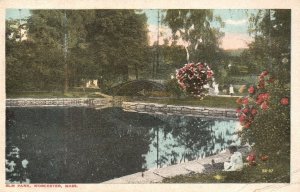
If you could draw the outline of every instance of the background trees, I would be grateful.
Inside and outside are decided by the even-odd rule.
[[[188,53],[188,57],[187,60],[191,62],[196,62],[200,61],[203,62],[212,63],[216,62],[215,56],[219,49],[220,39],[224,34],[217,28],[212,26],[212,22],[215,21],[219,22],[220,26],[224,25],[219,17],[214,17],[212,10],[177,10],[173,9],[166,11],[166,16],[164,22],[171,28],[173,35],[174,43],[181,38],[186,44],[186,49]]]
[[[291,38],[291,10],[286,9],[284,10],[277,9],[275,10],[259,10],[258,15],[253,15],[250,19],[250,24],[249,31],[254,35],[255,41],[249,45],[249,53],[253,56],[249,57],[249,58],[256,69],[260,70],[267,69],[274,75],[277,76],[280,82],[289,83],[290,79],[290,54],[291,46],[290,48]]]
[[[16,42],[16,36],[18,29],[14,29],[13,25],[19,25],[17,21],[7,21],[7,42],[6,46],[7,68],[7,90],[66,90],[70,86],[79,86],[82,79],[99,79],[103,82],[110,82],[112,83],[127,80],[131,70],[138,79],[141,70],[146,65],[147,47],[148,43],[147,38],[147,33],[146,16],[133,10],[32,10],[31,15],[27,21],[28,29],[28,40]],[[10,37],[14,30],[16,31],[15,36]]]
[[[189,62],[207,62],[216,74],[215,78],[218,83],[225,84],[236,83],[232,78],[239,79],[243,76],[256,75],[268,67],[274,73],[287,83],[289,82],[290,66],[290,10],[261,10],[250,18],[250,31],[256,40],[249,44],[249,49],[233,51],[225,51],[219,48],[221,38],[224,34],[220,30],[224,23],[219,18],[214,16],[213,10],[165,10],[163,24],[171,28],[174,40],[170,46],[167,39],[163,45],[148,45],[148,38],[147,19],[145,14],[136,10],[32,10],[31,15],[22,27],[27,29],[29,39],[21,41],[18,39],[20,23],[14,20],[6,20],[6,69],[7,91],[30,90],[65,90],[69,87],[77,87],[89,79],[98,79],[103,86],[107,87],[131,79],[158,79],[163,80],[170,79],[171,75],[187,61],[187,50]],[[157,65],[154,72],[152,68]]]

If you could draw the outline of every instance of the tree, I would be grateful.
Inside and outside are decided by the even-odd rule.
[[[248,90],[249,96],[237,101],[242,105],[237,111],[239,115],[239,119],[243,128],[241,135],[243,140],[254,143],[254,148],[259,156],[265,160],[269,158],[268,165],[276,167],[289,173],[290,145],[290,34],[291,14],[290,10],[260,10],[257,15],[251,18],[253,30],[255,34],[255,41],[250,44],[250,53],[254,55],[253,60],[259,67],[263,67],[268,70],[262,72],[256,85],[250,86]]]
[[[146,16],[133,10],[31,10],[31,15],[27,22],[28,30],[28,37],[27,41],[17,42],[17,32],[12,38],[8,39],[9,34],[16,30],[12,26],[18,21],[13,21],[7,22],[7,68],[8,88],[16,90],[18,86],[20,89],[51,90],[61,90],[68,91],[68,86],[78,86],[82,79],[102,79],[113,83],[127,80],[130,72],[134,73],[136,78],[139,78],[139,74],[147,64],[147,60],[143,59],[148,55]]]
[[[291,29],[290,31],[291,23],[291,11],[287,9],[283,10],[278,9],[274,10],[259,10],[258,15],[253,15],[250,19],[250,25],[249,29],[250,33],[254,34],[255,41],[249,45],[250,54],[254,55],[253,61],[262,68],[270,70],[271,73],[276,76],[280,76],[280,82],[289,83],[290,75],[290,55]]]
[[[146,65],[144,58],[147,53],[147,33],[146,18],[145,14],[141,14],[137,13],[133,10],[93,10],[93,21],[87,27],[88,32],[87,41],[90,46],[90,50],[94,51],[95,61],[99,67],[97,71],[97,75],[102,77],[104,81],[118,82],[127,80],[129,75],[129,70],[133,69],[136,77],[138,78],[140,70]]]
[[[199,62],[197,61],[212,63],[216,62],[214,54],[219,50],[220,39],[224,34],[220,30],[216,28],[211,26],[211,21],[216,21],[220,23],[221,27],[224,25],[219,17],[214,17],[212,10],[177,10],[173,9],[166,11],[166,15],[164,19],[164,23],[168,25],[172,29],[173,38],[175,42],[180,38],[186,43],[185,47],[187,52],[187,62]]]

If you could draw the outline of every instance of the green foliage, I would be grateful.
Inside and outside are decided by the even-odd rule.
[[[257,15],[253,15],[250,19],[250,32],[255,35],[255,40],[252,44],[251,42],[249,51],[243,53],[244,58],[249,64],[253,66],[252,70],[265,69],[269,69],[271,76],[276,79],[275,83],[267,85],[264,91],[270,95],[270,99],[266,102],[269,108],[268,110],[259,110],[258,114],[255,118],[249,129],[243,130],[243,135],[244,141],[248,140],[255,143],[255,148],[259,154],[268,154],[272,162],[278,160],[278,156],[283,156],[288,160],[290,153],[290,103],[286,105],[280,102],[282,98],[287,98],[288,101],[290,97],[290,43],[291,12],[292,11],[286,9],[282,10],[276,9],[278,10],[260,10]],[[256,101],[256,97],[254,97],[254,102]]]
[[[172,95],[174,97],[180,98],[178,97],[182,96],[186,94],[179,88],[178,84],[177,79],[173,78],[175,79],[168,80],[166,83],[166,91]]]
[[[164,19],[164,23],[168,25],[171,29],[173,34],[174,44],[176,44],[177,39],[181,38],[188,43],[187,49],[189,50],[190,58],[189,62],[194,62],[201,61],[209,63],[215,63],[216,59],[215,54],[219,49],[219,40],[224,34],[218,29],[220,28],[215,28],[210,25],[210,22],[215,21],[220,24],[221,28],[224,24],[218,16],[218,18],[214,17],[212,10],[180,9],[172,9],[166,11],[166,15]],[[215,65],[210,67],[215,68]]]
[[[250,25],[249,30],[255,37],[255,41],[249,45],[249,50],[246,54],[245,59],[249,65],[253,64],[255,69],[262,70],[268,69],[267,68],[277,76],[281,76],[287,84],[289,82],[290,74],[290,68],[291,32],[291,10],[285,9],[277,9],[275,10],[259,10],[258,15],[253,15],[250,19]],[[283,62],[285,58],[286,62]]]
[[[269,109],[267,110],[259,110],[258,114],[251,125],[249,129],[244,129],[242,136],[243,140],[253,142],[255,143],[255,148],[259,154],[265,154],[269,155],[271,160],[275,158],[279,155],[284,156],[288,158],[290,154],[290,104],[284,105],[280,102],[282,98],[289,98],[290,94],[289,88],[277,82],[269,85],[266,90],[270,94]]]
[[[146,18],[145,14],[140,14],[132,10],[31,10],[31,15],[26,23],[28,35],[28,39],[23,41],[18,41],[19,24],[18,21],[10,20],[6,20],[6,39],[7,91],[28,90],[61,90],[69,86],[79,86],[82,79],[100,79],[104,82],[113,80],[114,83],[128,79],[130,71],[134,71],[136,78],[147,63],[146,59],[148,54],[147,43],[147,33]]]

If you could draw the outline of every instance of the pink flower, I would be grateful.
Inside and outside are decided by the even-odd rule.
[[[243,127],[245,128],[249,128],[251,126],[251,122],[246,122]]]
[[[199,64],[198,67],[199,70],[201,70],[205,67],[204,66],[203,64]]]
[[[254,94],[255,93],[255,89],[252,85],[248,90],[248,91],[250,94]]]
[[[246,159],[248,162],[251,162],[255,161],[256,157],[255,154],[251,153],[253,154],[249,154]]]
[[[251,114],[254,115],[258,114],[257,113],[257,110],[254,108],[251,109]]]
[[[258,95],[256,101],[257,104],[260,105],[265,101],[269,100],[270,96],[269,93],[262,93]]]
[[[249,99],[248,98],[244,98],[242,101],[243,104],[248,105],[249,103]]]
[[[244,109],[243,108],[243,113],[247,114],[249,112],[249,108],[248,107]]]
[[[261,109],[264,110],[270,109],[269,108],[269,106],[268,106],[266,101],[264,101],[261,105]]]
[[[286,97],[285,97],[281,99],[280,102],[282,105],[288,105],[289,103],[289,99]]]
[[[244,122],[246,118],[245,114],[241,114],[239,118],[239,120],[242,124]]]
[[[212,78],[213,74],[214,73],[210,70],[208,70],[207,73],[207,78]]]
[[[257,96],[256,103],[257,104],[259,105],[264,101],[262,97],[263,95],[264,94],[260,94]]]
[[[263,95],[262,93],[262,98],[264,101],[268,100],[270,96],[269,93],[264,93]]]

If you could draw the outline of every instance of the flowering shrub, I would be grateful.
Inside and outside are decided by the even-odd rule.
[[[255,143],[254,147],[259,156],[263,156],[263,162],[276,156],[286,154],[285,158],[289,158],[290,134],[290,106],[289,95],[290,93],[289,86],[279,80],[275,80],[267,71],[263,71],[259,77],[257,85],[251,85],[248,89],[249,96],[240,98],[236,102],[241,105],[236,112],[241,125],[243,128],[241,134],[243,142],[248,142]]]
[[[185,64],[185,66],[179,69],[176,74],[176,78],[181,89],[188,93],[192,95],[199,96],[203,96],[203,94],[207,91],[205,87],[204,86],[208,84],[209,81],[211,81],[214,74],[213,72],[206,63],[188,63],[190,64]]]
[[[248,155],[246,159],[247,160],[249,165],[256,165],[256,155],[253,153],[252,153]]]

